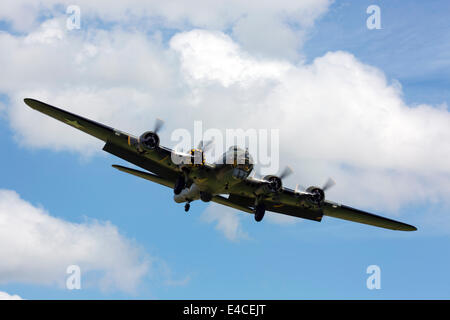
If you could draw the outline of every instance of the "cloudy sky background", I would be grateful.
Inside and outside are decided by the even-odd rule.
[[[381,9],[381,30],[368,30],[366,9],[373,1],[310,1],[283,1],[246,4],[241,1],[146,2],[134,1],[120,3],[80,1],[3,1],[0,7],[0,66],[0,142],[4,152],[1,158],[0,213],[0,297],[50,298],[448,298],[450,260],[445,254],[450,233],[450,115],[449,111],[450,35],[446,14],[450,6],[444,1],[376,1]],[[161,135],[162,145],[174,146],[169,133],[178,128],[193,129],[194,120],[202,120],[204,128],[280,129],[280,165],[290,165],[296,172],[284,182],[288,185],[320,185],[331,175],[338,184],[326,194],[328,198],[418,225],[419,232],[398,233],[326,218],[319,224],[269,214],[262,224],[255,224],[251,216],[212,204],[194,203],[188,215],[172,201],[172,191],[114,171],[109,165],[124,162],[102,152],[99,141],[25,107],[23,97],[36,98],[136,135],[152,127],[156,116],[167,121]],[[82,268],[82,291],[65,290],[66,266],[77,263]],[[378,264],[382,271],[382,291],[370,291],[365,287],[366,269],[371,264]],[[66,29],[66,8],[73,3],[81,8],[81,30]]]

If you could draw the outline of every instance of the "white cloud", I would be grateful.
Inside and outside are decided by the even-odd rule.
[[[206,222],[211,223],[215,223],[215,228],[225,236],[228,240],[236,242],[243,240],[249,239],[248,235],[243,229],[240,216],[242,213],[235,210],[231,209],[215,204],[211,204],[202,214],[201,219]]]
[[[306,34],[304,29],[295,30],[295,29],[288,27],[287,23],[271,15],[259,14],[253,14],[242,18],[237,21],[233,28],[232,35],[249,52],[257,56],[266,56],[284,58],[291,60],[296,60],[300,58],[298,50],[305,40]]]
[[[192,29],[193,27],[216,30],[222,30],[233,29],[233,33],[243,46],[250,51],[284,57],[296,57],[296,50],[304,40],[304,31],[312,26],[315,20],[326,12],[332,1],[328,0],[311,0],[293,1],[289,0],[273,1],[268,0],[255,2],[251,2],[236,0],[222,0],[210,1],[206,0],[176,1],[161,2],[156,0],[150,1],[133,0],[124,2],[96,1],[79,0],[75,3],[81,9],[81,25],[83,29],[87,20],[100,19],[105,22],[111,22],[147,28],[163,27],[175,29]],[[14,30],[29,32],[39,25],[39,17],[52,15],[66,19],[65,12],[67,7],[74,4],[72,0],[45,0],[34,2],[23,0],[5,0],[0,3],[0,18],[9,22]],[[297,26],[292,29],[289,24]]]
[[[21,144],[36,147],[48,147],[58,150],[67,149],[90,153],[99,148],[100,143],[95,139],[75,131],[62,124],[23,107],[23,97],[31,96],[57,104],[72,111],[111,125],[122,126],[122,129],[138,134],[153,125],[155,117],[169,118],[170,106],[181,103],[179,91],[184,91],[177,85],[177,66],[173,54],[167,53],[158,37],[150,38],[138,33],[118,31],[110,33],[98,30],[87,36],[75,35],[64,30],[61,21],[52,19],[52,23],[44,23],[41,30],[24,37],[0,33],[0,43],[10,48],[14,55],[4,52],[0,53],[0,60],[8,77],[0,79],[0,90],[10,95],[13,107],[9,109],[11,125],[18,133],[17,138]],[[46,40],[38,41],[48,28],[52,29],[57,28],[65,34],[60,38],[53,38],[50,46]],[[58,139],[59,134],[66,136],[67,140]],[[31,61],[39,61],[39,63],[28,63]],[[150,116],[144,117],[145,112]]]
[[[73,223],[51,216],[42,208],[36,207],[22,199],[16,192],[9,190],[0,190],[0,243],[4,244],[0,248],[0,283],[15,282],[64,286],[67,278],[66,270],[69,265],[80,265],[82,286],[96,286],[106,290],[123,290],[129,292],[134,292],[149,269],[151,260],[134,242],[121,235],[115,226],[108,222],[89,221],[82,223]]]
[[[450,142],[450,114],[446,108],[438,108],[427,105],[408,106],[403,102],[401,90],[396,82],[389,84],[381,71],[358,61],[353,55],[345,52],[330,52],[307,65],[301,64],[297,65],[253,58],[222,34],[213,41],[209,39],[215,35],[209,32],[196,30],[191,32],[177,35],[171,42],[172,48],[179,52],[185,78],[195,95],[195,107],[206,111],[209,106],[214,106],[214,113],[207,116],[208,124],[222,128],[227,126],[248,128],[269,127],[280,128],[282,157],[288,163],[295,164],[297,182],[308,185],[322,183],[328,175],[333,175],[340,184],[333,191],[341,199],[360,205],[394,209],[406,203],[430,200],[447,201],[446,195],[450,190],[449,174]],[[275,68],[277,72],[259,72],[268,70],[268,66]],[[212,59],[211,52],[222,52]]]
[[[192,81],[194,85],[198,86],[203,84],[208,86],[208,81],[216,81],[222,86],[227,88],[236,83],[242,84],[244,86],[267,79],[277,79],[289,69],[290,65],[285,62],[281,62],[266,60],[259,60],[255,59],[241,49],[232,39],[221,32],[214,32],[198,30],[188,32],[179,33],[172,38],[170,42],[170,47],[180,54],[181,67],[184,75],[189,77],[186,81]]]
[[[44,21],[38,30],[33,32],[29,34],[25,37],[24,42],[26,44],[38,43],[51,44],[63,39],[64,33],[60,26],[60,20],[54,19]]]
[[[0,292],[0,300],[23,300],[20,296],[16,295],[11,295],[5,292],[1,291]]]

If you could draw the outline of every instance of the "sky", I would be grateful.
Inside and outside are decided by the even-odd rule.
[[[111,2],[103,1],[2,1],[0,5],[0,146],[3,151],[0,164],[0,299],[417,299],[449,299],[450,289],[448,244],[450,239],[450,82],[450,26],[446,14],[450,8],[447,1],[333,1],[325,0],[244,2],[240,1],[145,1]],[[195,120],[202,120],[204,128],[229,129],[278,129],[280,138],[280,166],[289,165],[295,173],[283,181],[287,187],[321,185],[330,176],[338,183],[325,195],[330,199],[418,226],[417,232],[397,232],[325,217],[320,223],[267,213],[262,223],[256,223],[250,214],[212,204],[194,201],[188,214],[173,199],[172,190],[114,170],[112,164],[129,165],[124,161],[102,151],[102,142],[28,108],[23,102],[23,97],[35,98],[136,135],[152,128],[156,118],[165,119],[165,128],[160,132],[161,144],[172,148],[171,132],[182,127],[192,132]],[[68,266],[79,265],[81,272],[81,289],[67,289]],[[368,6],[379,6],[381,29],[367,28]],[[367,288],[368,266],[379,266],[381,289]],[[71,4],[80,8],[80,29],[67,27]]]

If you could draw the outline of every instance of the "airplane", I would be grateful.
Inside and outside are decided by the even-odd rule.
[[[159,131],[163,124],[161,120],[157,120],[153,131],[147,131],[138,137],[61,109],[31,98],[25,98],[24,101],[29,107],[65,123],[105,142],[103,150],[145,170],[143,171],[119,165],[112,165],[115,169],[159,184],[173,189],[175,203],[185,203],[185,212],[189,210],[191,202],[197,200],[210,201],[252,214],[257,222],[262,221],[266,211],[277,213],[320,222],[324,216],[332,217],[393,230],[408,231],[418,230],[414,226],[333,202],[325,199],[325,191],[333,185],[334,181],[330,179],[321,187],[312,186],[302,190],[284,187],[281,181],[293,171],[288,167],[278,176],[269,174],[261,179],[251,175],[253,168],[253,161],[248,151],[235,146],[226,151],[218,163],[206,163],[204,153],[210,143],[201,141],[198,147],[191,149],[189,153],[180,152],[160,145]]]

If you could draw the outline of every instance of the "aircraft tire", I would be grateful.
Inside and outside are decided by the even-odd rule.
[[[178,177],[178,178],[175,183],[174,188],[174,194],[176,195],[180,194],[183,189],[184,189],[185,185],[185,181],[184,177]]]
[[[255,221],[259,222],[262,221],[263,218],[265,213],[265,208],[264,204],[258,204],[255,209],[255,213],[254,215]]]
[[[206,192],[200,192],[200,199],[204,202],[210,202],[212,198],[212,195]]]

